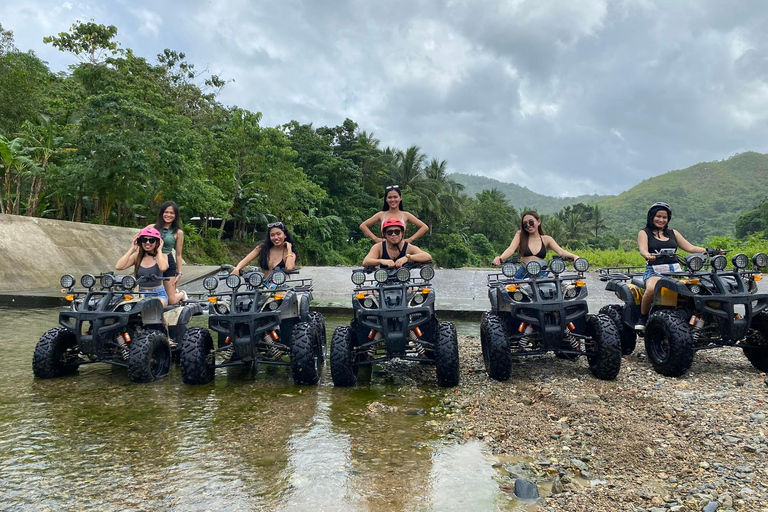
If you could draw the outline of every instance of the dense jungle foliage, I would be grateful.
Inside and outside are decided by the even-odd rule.
[[[689,210],[688,217],[676,214],[675,225],[692,241],[701,242],[706,235],[737,233],[743,240],[721,239],[734,246],[763,247],[768,220],[768,202],[738,219],[739,214],[757,206],[768,180],[766,156],[749,153],[721,162],[703,164],[707,180],[694,167],[650,179],[617,197],[559,199],[528,192],[509,198],[498,187],[466,193],[462,184],[478,181],[447,174],[447,161],[423,154],[417,144],[404,149],[381,146],[375,136],[348,119],[338,126],[319,128],[292,120],[274,128],[261,125],[262,114],[221,104],[216,98],[227,80],[197,70],[181,51],[165,49],[152,62],[119,45],[116,28],[91,22],[74,24],[70,31],[44,38],[46,43],[77,56],[80,62],[63,73],[53,73],[33,52],[16,49],[11,30],[0,30],[0,213],[137,227],[154,221],[160,203],[171,198],[179,204],[186,234],[185,256],[193,262],[220,263],[245,250],[263,235],[267,223],[281,219],[294,233],[304,265],[358,264],[371,245],[359,230],[359,224],[382,208],[384,186],[398,184],[403,192],[403,207],[427,223],[432,230],[417,243],[432,253],[438,266],[485,266],[508,245],[526,209],[541,208],[546,231],[562,244],[590,258],[593,265],[628,264],[638,258],[635,240],[649,202],[669,198],[676,210]],[[750,170],[749,179],[722,179],[736,164]]]

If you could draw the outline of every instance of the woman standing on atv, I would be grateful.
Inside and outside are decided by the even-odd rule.
[[[146,227],[153,227],[161,233],[161,237],[163,241],[162,248],[162,252],[167,256],[168,262],[168,267],[163,273],[163,277],[169,277],[169,280],[163,281],[167,294],[171,295],[177,292],[178,281],[181,275],[182,255],[184,240],[184,231],[178,228],[180,223],[178,205],[172,201],[166,201],[161,206],[159,210],[156,223]],[[176,254],[175,259],[173,253],[174,249]]]
[[[415,224],[418,228],[417,232],[405,241],[410,243],[419,238],[429,231],[428,226],[412,214],[403,210],[401,191],[398,185],[386,186],[384,202],[382,209],[373,216],[365,221],[359,226],[364,235],[377,243],[382,243],[384,239],[373,234],[369,227],[375,223],[379,223],[383,224],[387,219],[396,218],[402,220],[406,228],[409,223]]]
[[[524,266],[531,261],[544,260],[548,250],[552,250],[563,258],[575,260],[578,256],[561,248],[552,237],[544,234],[541,219],[536,211],[527,211],[522,215],[521,228],[515,235],[509,246],[501,255],[494,258],[493,265],[499,265],[510,257],[519,249],[522,265],[517,270],[514,279],[523,279],[527,274]]]
[[[691,244],[678,232],[668,227],[672,214],[670,206],[663,202],[655,202],[647,212],[646,226],[638,233],[638,245],[640,253],[648,262],[643,276],[645,284],[645,291],[641,301],[641,314],[635,327],[636,330],[644,330],[648,319],[648,314],[652,303],[655,285],[661,276],[661,272],[673,272],[681,270],[676,255],[662,256],[657,255],[661,249],[672,249],[676,252],[678,248],[690,253],[706,253],[706,248],[695,246]]]
[[[139,292],[155,292],[165,306],[177,303],[186,298],[186,294],[182,292],[174,292],[170,297],[163,285],[164,281],[156,278],[162,277],[164,271],[168,269],[168,256],[162,252],[163,240],[159,231],[153,227],[145,227],[132,240],[131,248],[116,262],[116,270],[123,270],[134,265],[134,274],[137,279],[144,277],[145,279],[139,282]]]
[[[282,222],[273,222],[268,225],[268,231],[263,241],[250,252],[247,256],[242,259],[232,271],[232,274],[239,275],[241,269],[254,259],[259,257],[259,266],[266,275],[275,269],[290,270],[295,270],[298,256],[292,236]]]
[[[385,236],[386,240],[371,247],[363,262],[363,266],[378,266],[390,268],[396,267],[399,268],[411,261],[421,263],[425,263],[431,261],[431,256],[426,252],[411,244],[403,239],[405,231],[405,222],[398,218],[393,217],[385,220],[382,224],[382,234]]]

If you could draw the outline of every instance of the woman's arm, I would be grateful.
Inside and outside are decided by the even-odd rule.
[[[391,267],[396,264],[390,259],[382,259],[382,248],[381,244],[375,244],[374,247],[373,245],[364,259],[362,265],[367,267],[370,266],[385,265],[383,266]]]
[[[380,220],[381,212],[377,212],[376,214],[362,223],[359,226],[364,235],[372,240],[377,243],[382,243],[383,239],[374,235],[368,227]]]
[[[520,231],[518,231],[513,238],[513,239],[509,246],[501,255],[494,258],[493,263],[495,265],[501,265],[501,263],[513,255],[519,246],[520,240]]]
[[[180,228],[176,234],[176,242],[175,246],[176,254],[176,259],[177,273],[176,280],[178,280],[178,276],[182,275],[182,255],[184,240],[184,233]]]
[[[420,263],[426,263],[432,261],[431,255],[417,247],[411,244],[409,244],[406,249],[406,255],[398,259],[395,263],[395,267],[402,267],[406,263],[410,261]]]
[[[288,253],[283,256],[284,266],[286,270],[294,270],[296,266],[296,254],[292,250],[292,245],[286,241],[284,245],[287,252]]]
[[[693,245],[686,240],[683,235],[675,230],[671,230],[674,234],[677,241],[678,247],[685,251],[689,253],[706,253],[706,248]]]
[[[638,243],[639,251],[642,257],[648,261],[652,261],[656,259],[656,255],[651,255],[648,250],[648,239],[647,234],[644,230],[640,230],[638,234]]]
[[[261,245],[257,246],[242,259],[231,272],[231,274],[239,275],[241,269],[254,259],[259,256],[261,249]],[[261,270],[267,270],[266,268]]]
[[[116,270],[123,270],[135,264],[136,256],[138,252],[138,233],[131,242],[131,247],[118,261],[115,266]]]
[[[550,236],[546,235],[542,237],[546,248],[552,250],[556,253],[563,258],[569,259],[576,260],[579,256],[573,253],[567,251],[559,246],[555,240]]]
[[[418,230],[409,238],[404,239],[406,242],[411,243],[425,234],[429,231],[429,227],[423,222],[415,216],[407,212],[404,212],[406,218],[406,222],[411,223],[417,226]]]

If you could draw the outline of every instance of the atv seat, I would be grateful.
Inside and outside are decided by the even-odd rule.
[[[645,283],[643,279],[643,276],[633,276],[631,280],[631,284],[632,284],[639,287],[644,289],[645,287]]]
[[[302,285],[298,286],[296,286],[292,289],[297,293],[301,293],[311,291],[312,287],[311,285]]]

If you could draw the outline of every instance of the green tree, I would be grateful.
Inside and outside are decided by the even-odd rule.
[[[79,19],[72,25],[69,32],[61,32],[56,36],[47,36],[43,38],[43,43],[50,44],[61,51],[75,55],[83,62],[87,62],[91,64],[103,64],[106,58],[121,53],[118,42],[113,41],[117,34],[117,28],[113,25],[106,26],[102,24],[96,24],[93,19],[89,22],[82,23]]]

